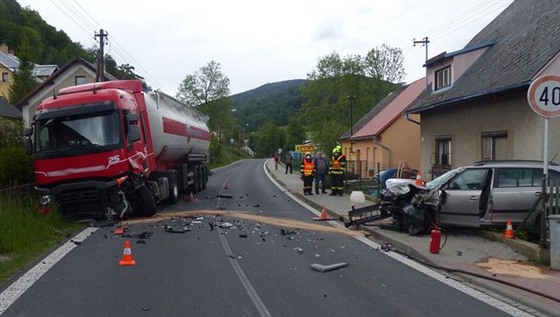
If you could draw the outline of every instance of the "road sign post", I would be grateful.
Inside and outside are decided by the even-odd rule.
[[[541,248],[546,246],[545,230],[546,216],[546,188],[548,181],[548,119],[560,116],[560,76],[552,75],[545,75],[539,77],[533,81],[528,90],[527,97],[530,106],[536,113],[544,118],[543,155],[543,160],[544,164],[541,197],[542,204],[541,225],[540,235],[541,237]]]

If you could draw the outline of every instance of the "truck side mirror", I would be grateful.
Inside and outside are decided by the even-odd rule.
[[[130,143],[132,143],[141,139],[140,131],[138,125],[138,118],[139,118],[138,114],[134,113],[128,113],[126,116],[128,128],[128,136],[127,136]]]
[[[33,144],[30,138],[28,136],[24,141],[24,145],[26,154],[30,156],[33,154]]]
[[[24,131],[24,137],[25,135],[24,143],[25,151],[27,155],[32,155],[33,151],[33,144],[31,138],[31,137],[33,133],[33,128],[26,128]]]
[[[128,134],[128,139],[130,143],[132,143],[141,139],[140,130],[138,126],[139,125],[129,125]]]

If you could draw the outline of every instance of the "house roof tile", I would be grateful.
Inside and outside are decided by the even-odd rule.
[[[388,126],[401,116],[401,115],[411,104],[425,89],[425,78],[421,78],[411,83],[403,90],[396,94],[389,103],[388,103],[383,107],[360,129],[352,135],[353,139],[377,135],[381,134]]]

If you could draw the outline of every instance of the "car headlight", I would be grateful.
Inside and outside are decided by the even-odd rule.
[[[39,202],[40,206],[45,207],[47,207],[51,205],[52,201],[52,195],[46,194],[48,195],[40,195],[39,198]]]

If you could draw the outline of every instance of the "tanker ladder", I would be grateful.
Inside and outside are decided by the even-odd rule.
[[[345,227],[348,228],[351,226],[359,227],[359,225],[391,217],[391,215],[387,210],[381,209],[379,205],[377,204],[368,206],[355,209],[353,205],[352,208],[348,213],[348,217],[349,221],[345,222]]]

